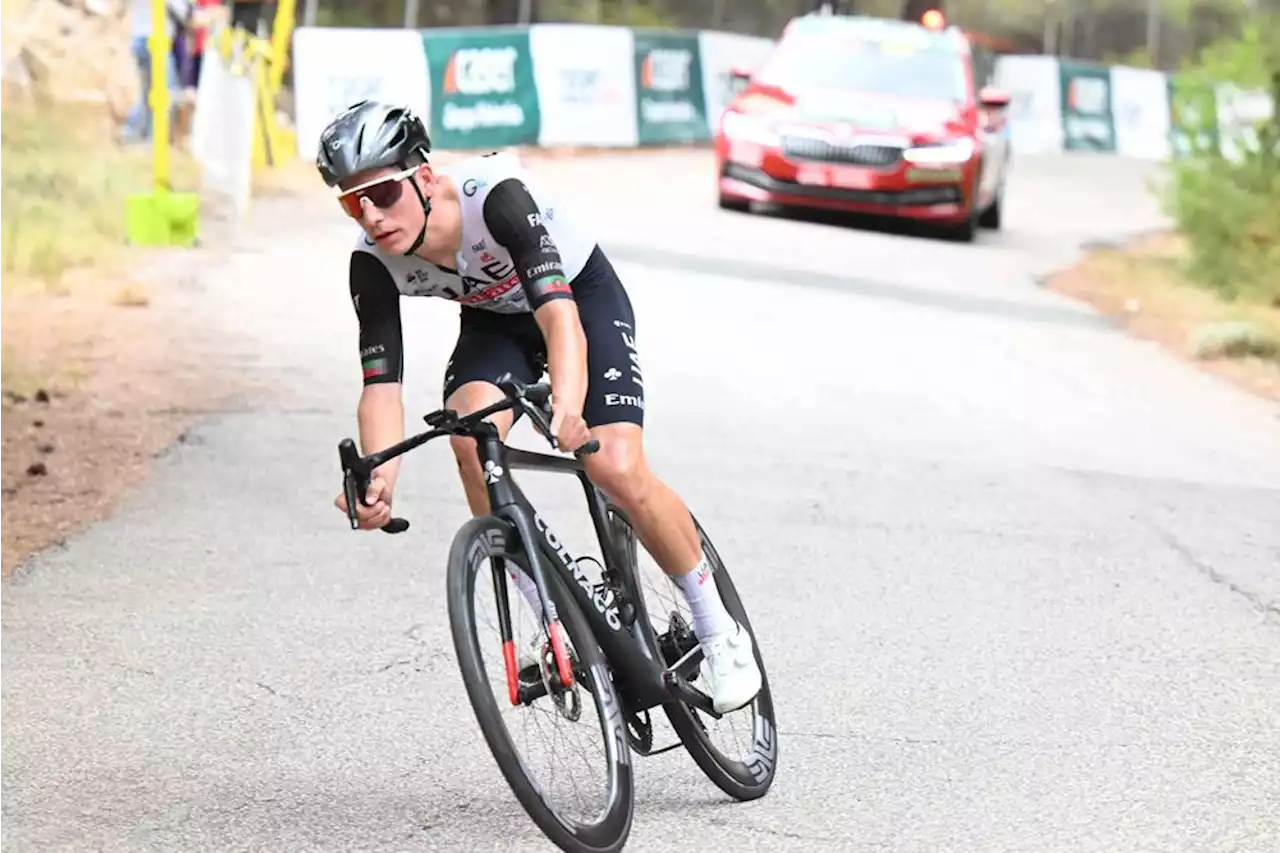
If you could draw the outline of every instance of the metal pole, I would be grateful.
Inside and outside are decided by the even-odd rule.
[[[531,22],[531,14],[532,0],[520,0],[518,14],[518,23],[522,25],[529,25]]]
[[[305,0],[303,19],[303,24],[308,27],[315,26],[318,13],[318,0]]]
[[[404,13],[404,28],[409,29],[416,29],[418,20],[418,11],[419,7],[418,0],[405,0]]]

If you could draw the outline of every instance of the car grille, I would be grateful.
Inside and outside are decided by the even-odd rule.
[[[783,153],[789,158],[810,161],[846,163],[872,167],[890,167],[901,161],[902,149],[896,146],[859,142],[829,142],[825,140],[798,136],[785,136],[782,140]]]
[[[854,190],[806,185],[783,179],[773,177],[761,170],[730,163],[723,168],[722,175],[773,192],[803,198],[823,199],[901,208],[926,207],[943,204],[963,204],[963,196],[961,188],[955,185],[942,185],[913,187],[891,190]]]

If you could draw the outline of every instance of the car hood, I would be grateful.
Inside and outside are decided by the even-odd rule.
[[[744,112],[758,113],[774,121],[791,125],[812,126],[838,133],[862,133],[906,136],[916,143],[941,139],[967,133],[960,106],[951,101],[879,95],[838,89],[810,89],[788,94],[784,100],[761,93],[745,96],[742,106]]]

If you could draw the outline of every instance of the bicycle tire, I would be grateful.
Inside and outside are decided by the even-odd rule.
[[[513,524],[493,516],[472,518],[459,529],[449,551],[447,576],[448,608],[453,640],[464,685],[479,725],[496,763],[521,805],[544,834],[561,849],[575,853],[615,853],[623,848],[631,829],[634,810],[634,780],[624,720],[606,661],[580,608],[554,572],[547,577],[564,629],[579,658],[579,668],[589,672],[592,689],[585,691],[591,696],[601,725],[601,735],[608,764],[608,803],[599,819],[591,823],[579,823],[562,818],[540,795],[537,783],[530,778],[506,728],[486,674],[477,633],[472,604],[477,573],[489,569],[488,557],[502,557],[528,572],[528,560]]]
[[[752,637],[755,660],[761,671],[762,687],[750,705],[754,713],[751,750],[745,760],[736,760],[719,751],[712,742],[695,709],[676,699],[662,705],[663,709],[686,750],[706,776],[725,793],[741,802],[762,798],[771,787],[776,773],[778,755],[777,726],[769,681],[756,636],[735,585],[709,537],[695,517],[694,524],[707,558],[712,567],[720,596],[728,611]],[[625,554],[631,554],[634,592],[642,596],[635,555],[640,545],[626,513],[612,504],[607,505],[608,514],[614,517],[611,528]],[[658,659],[663,659],[658,633],[650,619],[637,618],[640,633]]]

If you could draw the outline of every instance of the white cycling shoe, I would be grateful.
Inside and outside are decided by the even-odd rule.
[[[705,690],[712,699],[712,706],[718,713],[725,714],[742,708],[754,699],[762,687],[762,675],[754,656],[753,644],[749,633],[735,622],[735,631],[717,635],[701,643],[704,657],[699,670],[705,686]]]

